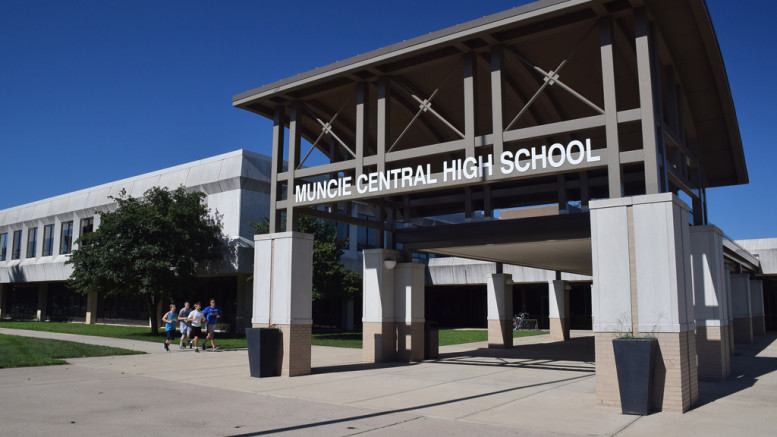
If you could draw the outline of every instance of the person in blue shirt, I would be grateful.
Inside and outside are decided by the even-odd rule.
[[[214,344],[215,325],[221,317],[222,311],[218,306],[217,308],[215,299],[211,298],[210,301],[210,306],[206,308],[202,311],[207,320],[207,336],[203,344],[203,352],[205,349],[206,345],[209,340],[211,344],[212,350],[220,349]]]
[[[176,307],[175,304],[170,304],[170,311],[163,316],[162,321],[165,325],[166,335],[167,333],[166,341],[164,345],[164,349],[169,352],[169,346],[173,340],[175,336],[175,331],[177,319],[177,315],[175,311]]]

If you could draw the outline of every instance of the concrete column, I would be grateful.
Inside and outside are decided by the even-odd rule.
[[[753,336],[761,336],[766,334],[765,321],[765,316],[763,294],[763,284],[762,280],[750,280],[750,296]]]
[[[731,271],[727,267],[726,280],[726,294],[728,305],[728,315],[729,325],[728,323],[729,336],[728,336],[730,345],[729,347],[731,356],[734,356],[735,352],[735,346],[734,323],[734,315],[732,295],[731,275]]]
[[[46,321],[47,317],[48,291],[48,283],[43,283],[38,286],[38,298],[36,318],[37,321]]]
[[[95,324],[97,319],[98,296],[98,292],[92,292],[88,293],[86,305],[85,324]]]
[[[8,288],[9,288],[8,284],[0,284],[0,320],[6,317],[7,313],[7,304]]]
[[[670,192],[648,195],[592,201],[589,206],[591,211],[593,278],[592,297],[595,339],[597,402],[604,405],[621,406],[612,342],[621,333],[629,333],[636,336],[655,336],[658,340],[653,406],[655,410],[683,412],[689,410],[698,399],[698,379],[696,361],[695,323],[691,276],[688,206]]]
[[[343,315],[342,319],[343,329],[350,331],[354,329],[354,299],[350,299],[343,303]]]
[[[731,274],[731,281],[732,307],[734,318],[734,339],[736,344],[753,344],[752,312],[749,275],[745,274]]]
[[[237,275],[236,299],[237,305],[233,329],[237,333],[244,333],[245,328],[249,328],[252,327],[251,316],[252,318],[253,300],[253,280],[248,280],[248,275]]]
[[[512,293],[513,289],[512,274],[497,273],[492,275],[487,280],[487,311],[488,333],[488,348],[512,348],[513,344],[513,339],[512,332],[513,304]]]
[[[309,374],[311,370],[312,291],[313,235],[296,232],[281,232],[254,236],[255,246],[252,327],[264,327],[274,324],[279,327],[282,333],[283,353],[281,375],[288,377]]]
[[[422,361],[424,357],[424,326],[425,318],[424,305],[425,289],[424,264],[416,263],[403,263],[395,265],[394,274],[394,303],[395,315],[394,319],[397,329],[397,360],[402,361]]]
[[[395,301],[395,277],[394,270],[400,257],[400,252],[394,250],[380,249],[363,250],[363,362],[389,362],[395,360],[396,344]]]
[[[564,341],[569,340],[570,336],[569,319],[569,285],[567,281],[557,280],[549,281],[549,312],[550,334],[551,339],[555,341]]]
[[[698,371],[700,379],[724,380],[731,375],[731,357],[729,333],[729,314],[727,284],[728,271],[725,267],[722,242],[723,234],[719,228],[711,226],[695,226],[690,229],[691,247],[691,266],[693,274],[694,307],[696,322],[696,346],[698,358]]]

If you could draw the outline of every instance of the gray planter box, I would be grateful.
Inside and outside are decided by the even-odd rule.
[[[279,329],[271,328],[246,328],[246,335],[250,372],[250,377],[268,377],[281,375],[282,359],[282,333]]]
[[[652,406],[655,359],[658,340],[654,338],[629,338],[627,339],[613,339],[613,344],[622,410],[622,414],[630,414],[647,415],[651,412]]]

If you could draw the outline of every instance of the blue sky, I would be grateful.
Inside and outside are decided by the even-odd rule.
[[[0,5],[0,203],[2,209],[242,148],[268,154],[271,123],[262,117],[231,107],[231,96],[283,78],[400,41],[514,7],[526,1],[491,0],[478,2],[455,0],[428,2],[397,0],[380,2],[352,1],[323,2],[319,1],[274,2],[254,1],[63,1],[1,0]],[[735,239],[777,237],[777,207],[772,191],[777,150],[771,141],[777,95],[773,81],[777,36],[772,20],[777,14],[777,2],[766,0],[739,2],[712,0],[708,3],[724,57],[737,111],[750,177],[749,185],[708,190],[710,221]]]

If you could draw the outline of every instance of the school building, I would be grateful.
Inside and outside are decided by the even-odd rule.
[[[270,166],[268,157],[244,150],[233,152],[7,209],[0,211],[0,317],[28,320],[75,321],[98,323],[147,324],[150,316],[142,300],[124,297],[109,297],[97,292],[85,296],[70,290],[66,282],[72,272],[72,266],[64,264],[71,252],[77,249],[76,239],[98,228],[101,216],[96,212],[113,210],[117,206],[108,196],[118,196],[121,190],[134,197],[141,197],[150,187],[159,186],[174,189],[180,186],[205,192],[207,204],[234,250],[228,251],[230,258],[209,265],[201,275],[196,287],[184,297],[192,302],[215,297],[230,318],[228,323],[236,330],[250,323],[250,314],[251,284],[248,280],[252,272],[253,254],[253,231],[250,221],[259,221],[268,214]]]
[[[734,241],[707,218],[707,189],[748,183],[746,161],[733,102],[712,22],[703,0],[543,0],[386,47],[236,95],[233,105],[273,121],[272,157],[242,150],[0,211],[0,318],[123,323],[149,320],[140,303],[94,293],[84,297],[66,289],[69,267],[64,264],[78,237],[99,227],[99,212],[116,207],[108,198],[123,189],[136,197],[152,186],[200,190],[236,249],[234,258],[207,267],[190,299],[214,297],[232,318],[232,329],[277,324],[283,331],[283,374],[290,376],[310,373],[310,335],[314,321],[311,302],[312,236],[297,232],[298,217],[306,215],[338,223],[338,232],[351,241],[343,263],[363,274],[362,304],[344,311],[344,326],[362,325],[365,362],[420,360],[424,352],[424,322],[432,320],[444,326],[487,327],[490,348],[512,348],[512,316],[526,311],[559,342],[569,340],[569,329],[591,329],[595,338],[597,403],[614,406],[620,404],[611,339],[626,333],[658,337],[660,363],[654,405],[663,411],[688,411],[698,399],[698,379],[728,379],[734,347],[777,327],[777,239]],[[271,234],[255,236],[249,222],[269,217]]]
[[[516,298],[547,310],[547,326],[559,341],[567,340],[569,326],[590,320],[595,338],[597,403],[620,405],[612,340],[620,335],[656,336],[659,347],[654,406],[663,411],[688,411],[698,400],[698,378],[728,378],[732,346],[764,331],[765,306],[772,306],[775,239],[735,243],[707,217],[707,189],[749,183],[745,156],[726,72],[709,12],[703,0],[541,0],[302,73],[234,96],[233,105],[273,121],[269,235],[255,236],[255,276],[273,279],[254,282],[253,326],[279,325],[284,333],[284,375],[310,373],[310,338],[311,236],[297,232],[298,217],[307,215],[375,230],[377,248],[363,251],[363,349],[365,361],[417,360],[423,358],[425,318],[469,298],[485,317],[490,347],[512,348],[511,324]],[[419,252],[477,261],[431,260],[428,266],[411,260]],[[367,204],[373,212],[370,221],[353,216],[354,205]],[[470,283],[477,299],[460,290],[447,291],[438,288]],[[429,225],[430,216],[460,216],[457,222]],[[571,301],[585,309],[572,315]]]

